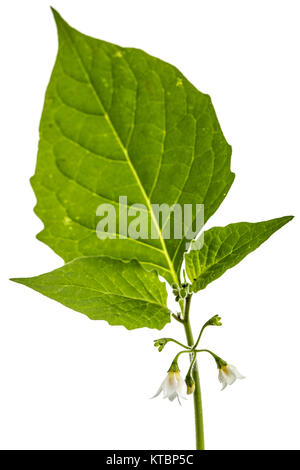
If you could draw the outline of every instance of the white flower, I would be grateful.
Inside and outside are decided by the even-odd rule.
[[[232,385],[236,380],[237,379],[244,379],[245,377],[241,375],[235,366],[226,364],[227,365],[222,365],[219,369],[219,377],[218,375],[219,380],[223,386],[222,389],[223,390],[225,389],[227,385]]]
[[[162,383],[157,392],[152,398],[157,397],[163,391],[163,398],[167,398],[172,402],[176,397],[181,405],[180,398],[186,399],[185,392],[185,383],[183,379],[180,375],[179,371],[173,372],[175,371],[169,371],[167,376]]]

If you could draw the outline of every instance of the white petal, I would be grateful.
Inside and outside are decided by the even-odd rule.
[[[160,396],[160,394],[163,390],[163,385],[162,383],[155,395],[150,398],[152,399],[158,396],[159,394]]]
[[[221,390],[222,391],[227,387],[227,383],[225,382],[224,382],[222,387]]]
[[[186,385],[185,382],[181,376],[180,375],[177,379],[177,388],[176,388],[179,395],[184,396],[185,394]]]
[[[222,384],[222,388],[221,391],[225,389],[227,385],[227,380],[226,376],[223,371],[224,370],[220,369],[219,370],[218,378],[221,384]]]
[[[174,373],[169,373],[165,381],[165,392],[168,397],[173,394],[176,393],[177,382]]]
[[[224,381],[225,383],[227,382],[226,377],[222,369],[219,369],[219,371],[218,378],[222,385],[223,383],[224,385]]]
[[[226,381],[228,385],[232,385],[235,382],[236,378],[235,374],[233,373],[229,367],[227,367],[225,371],[224,369],[224,373],[226,377]]]
[[[231,365],[228,366],[228,367],[233,374],[234,374],[237,379],[244,379],[245,377],[241,375],[235,366]]]
[[[177,397],[177,393],[175,392],[171,394],[168,396],[168,399],[171,401],[175,401],[173,400]]]
[[[171,401],[174,401],[176,397],[181,405],[180,398],[186,399],[185,392],[185,382],[179,373],[170,372],[164,380],[159,388],[157,392],[152,398],[157,397],[163,391],[163,398],[167,398]]]
[[[168,396],[168,377],[166,377],[162,384],[162,388],[164,397]]]

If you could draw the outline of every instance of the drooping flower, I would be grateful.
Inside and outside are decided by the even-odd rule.
[[[227,363],[223,363],[219,368],[219,374],[218,376],[219,380],[223,386],[221,390],[225,389],[227,385],[232,385],[236,380],[237,379],[244,379],[245,377],[241,375],[235,366],[226,364]]]
[[[186,399],[185,392],[185,383],[182,377],[181,377],[179,369],[176,371],[169,369],[167,376],[162,383],[157,392],[152,398],[157,397],[163,391],[163,398],[167,398],[172,402],[176,397],[181,405],[180,398]]]

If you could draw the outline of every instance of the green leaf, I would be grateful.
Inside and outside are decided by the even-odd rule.
[[[125,260],[138,259],[148,270],[155,269],[170,282],[177,282],[186,246],[186,239],[164,239],[162,221],[155,216],[151,204],[205,204],[205,221],[215,212],[225,197],[234,179],[230,169],[231,148],[224,138],[209,96],[200,92],[174,67],[137,49],[120,47],[82,34],[71,27],[54,11],[59,37],[59,50],[46,95],[40,127],[40,139],[36,171],[31,181],[37,198],[36,213],[44,223],[44,230],[37,236],[66,261],[83,256],[107,256]],[[153,222],[157,238],[135,239],[123,234],[119,227],[119,196],[127,196],[127,205],[144,204],[148,219]],[[96,209],[102,203],[112,203],[117,211],[116,239],[99,240],[96,235],[97,222]]]
[[[292,216],[287,216],[257,223],[248,223],[244,222],[232,224],[224,227],[216,227],[204,232],[204,246],[199,250],[192,250],[185,255],[186,270],[189,278],[192,283],[192,287],[194,292],[204,289],[207,285],[223,275],[227,269],[231,268],[240,262],[246,256],[257,248],[275,232],[283,226],[293,218]],[[192,243],[191,248],[194,248]]]
[[[11,280],[29,287],[69,307],[86,315],[93,320],[105,320],[112,325],[122,325],[129,329],[144,327],[162,329],[170,320],[170,313],[166,305],[167,295],[165,284],[159,281],[156,273],[147,271],[135,261],[125,262],[105,257],[86,257],[76,259],[60,268],[48,273],[39,276],[28,278],[16,278]]]

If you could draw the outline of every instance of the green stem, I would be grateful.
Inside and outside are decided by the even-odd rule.
[[[206,328],[207,324],[208,323],[205,323],[202,328],[197,339],[196,343],[194,345],[193,349],[196,349],[199,343],[204,330]]]
[[[187,375],[188,376],[193,373],[192,372],[197,356],[197,352],[196,354],[195,350],[193,355],[194,356],[190,355],[191,360],[190,362],[190,366],[188,370]]]
[[[196,361],[193,370],[193,378],[195,382],[195,390],[193,395],[194,401],[195,422],[196,442],[196,450],[204,450],[204,432],[203,421],[202,404],[200,382],[199,373],[197,363]],[[192,294],[188,294],[186,298],[184,316],[184,327],[187,340],[187,344],[192,347],[194,345],[194,341],[191,327],[189,318],[189,314]],[[191,355],[191,362],[193,359],[193,355]]]
[[[185,345],[182,343],[172,338],[166,338],[165,339],[169,341],[167,342],[173,342],[184,348],[188,350],[190,350],[190,347]]]
[[[174,359],[173,362],[177,362],[178,359],[181,354],[189,353],[191,357],[191,366],[189,369],[189,373],[195,361],[194,362],[194,358],[196,358],[196,354],[198,353],[205,352],[209,353],[216,361],[221,361],[226,365],[227,363],[213,352],[207,349],[196,349],[192,348],[192,349],[186,347],[186,349],[181,351],[178,353],[177,354]]]

